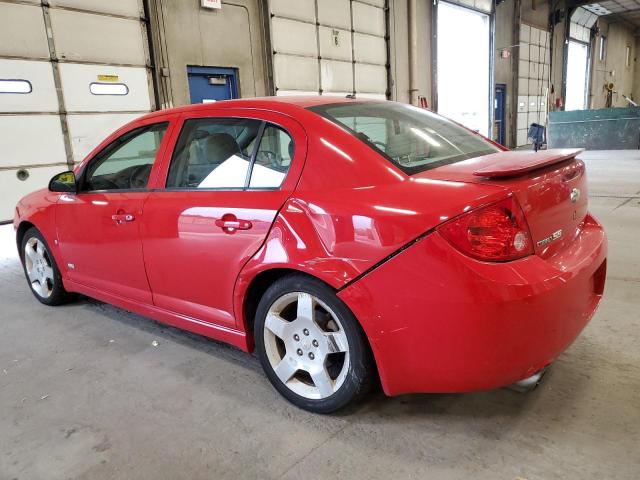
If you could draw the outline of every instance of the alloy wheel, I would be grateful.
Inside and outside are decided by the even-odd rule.
[[[306,292],[292,292],[279,297],[269,308],[264,325],[264,342],[268,360],[276,375],[285,386],[295,393],[307,399],[323,399],[329,397],[339,390],[347,375],[350,360],[347,336],[338,317],[326,304],[316,297]]]
[[[31,237],[25,244],[24,251],[25,267],[28,279],[34,292],[42,298],[45,299],[50,297],[53,291],[54,285],[54,272],[49,254],[43,242],[36,237]]]

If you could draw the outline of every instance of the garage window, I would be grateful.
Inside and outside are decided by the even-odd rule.
[[[20,79],[0,79],[0,93],[21,94],[27,94],[32,92],[32,86],[30,82],[26,80]]]
[[[110,83],[92,82],[90,85],[90,90],[91,94],[96,95],[115,95],[119,96],[126,95],[130,92],[126,84],[120,83]]]
[[[602,63],[605,59],[606,55],[606,51],[607,37],[605,36],[601,36],[600,38],[599,59]]]

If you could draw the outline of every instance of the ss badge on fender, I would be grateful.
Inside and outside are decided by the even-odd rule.
[[[545,238],[537,242],[536,245],[539,247],[543,247],[551,243],[552,242],[561,238],[563,233],[561,229],[552,233],[552,234]]]

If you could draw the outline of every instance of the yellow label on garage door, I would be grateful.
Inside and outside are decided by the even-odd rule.
[[[108,75],[100,74],[102,75],[98,75],[97,77],[99,81],[110,82],[116,82],[119,80],[119,76],[117,75]]]

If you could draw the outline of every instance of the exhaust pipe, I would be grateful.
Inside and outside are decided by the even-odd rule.
[[[515,391],[519,393],[526,393],[534,390],[541,382],[543,377],[548,370],[549,366],[547,366],[527,378],[523,379],[506,387],[509,389]]]

